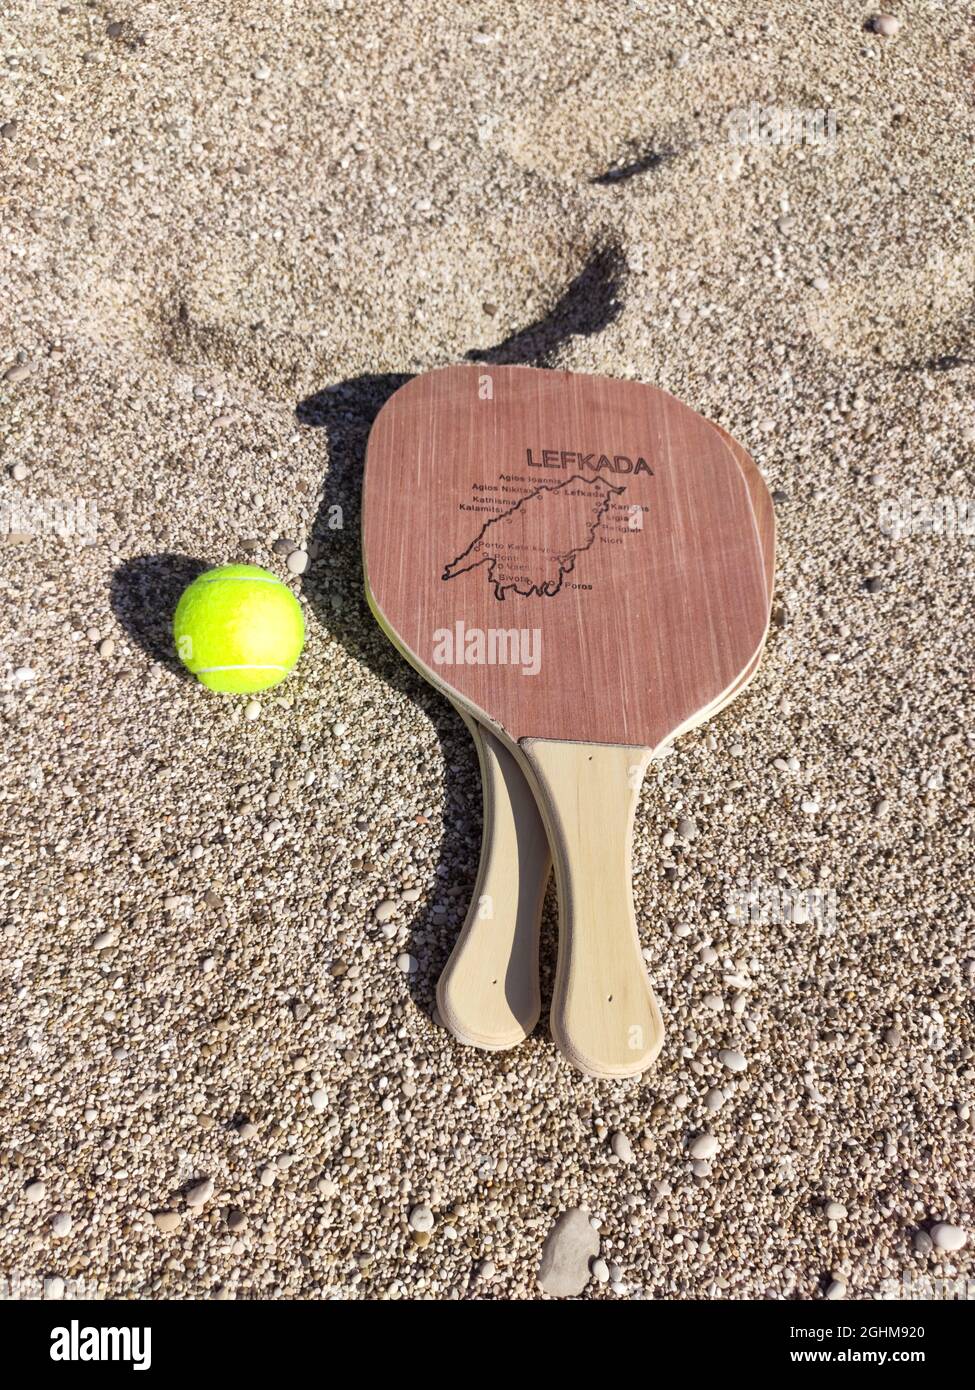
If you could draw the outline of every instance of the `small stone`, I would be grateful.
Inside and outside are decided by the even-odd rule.
[[[591,1273],[593,1278],[601,1284],[608,1283],[610,1277],[609,1268],[605,1260],[601,1258],[595,1258],[591,1264]]]
[[[203,1206],[213,1195],[215,1186],[213,1178],[206,1178],[193,1186],[186,1195],[186,1205],[191,1208]]]
[[[10,475],[13,480],[19,482],[24,481],[28,477],[29,471],[26,464],[19,462],[14,464],[10,471]]]
[[[110,637],[106,637],[98,644],[98,655],[104,658],[110,658],[115,655],[116,645],[114,638]]]
[[[272,551],[275,555],[285,557],[298,548],[295,542],[288,538],[280,537],[273,542]]]
[[[244,712],[244,716],[247,721],[252,722],[256,721],[261,716],[261,704],[256,700],[252,700],[247,703]]]
[[[887,1046],[893,1049],[899,1047],[902,1040],[902,1033],[899,1027],[895,1025],[888,1028],[884,1034],[884,1040]]]
[[[590,1260],[599,1254],[599,1236],[590,1223],[589,1212],[582,1208],[573,1208],[561,1214],[550,1231],[545,1241],[537,1277],[539,1285],[544,1292],[556,1297],[576,1296],[582,1292],[590,1278]]]
[[[719,1150],[719,1141],[711,1134],[706,1132],[697,1136],[691,1143],[689,1147],[689,1154],[693,1160],[709,1160],[716,1156]]]
[[[381,924],[390,920],[395,915],[399,905],[395,899],[388,898],[380,902],[376,908],[374,914],[375,921]]]
[[[73,1224],[71,1216],[67,1213],[63,1212],[59,1212],[54,1215],[51,1224],[53,1233],[60,1238],[68,1237],[71,1233]]]
[[[721,1012],[724,1008],[724,1002],[721,995],[711,993],[704,996],[702,1003],[705,1008],[713,1012]]]
[[[343,737],[348,731],[348,724],[343,721],[336,721],[331,725],[331,730],[334,736],[339,737]]]
[[[915,1253],[922,1255],[926,1255],[930,1254],[934,1247],[934,1243],[926,1230],[917,1230],[912,1239],[912,1247]]]
[[[612,1133],[610,1143],[612,1151],[623,1164],[631,1164],[634,1160],[634,1154],[631,1143],[626,1134],[620,1131]]]
[[[434,1224],[434,1216],[432,1211],[428,1206],[421,1204],[413,1207],[408,1216],[408,1224],[413,1231],[432,1231]]]
[[[327,1107],[328,1101],[327,1091],[321,1089],[317,1089],[312,1093],[311,1100],[314,1110],[319,1113],[324,1112]]]
[[[870,576],[864,582],[864,587],[867,592],[872,594],[882,591],[884,587],[884,581],[882,577],[878,576]]]
[[[11,120],[0,125],[0,137],[10,140],[15,137],[18,129],[18,122],[15,120]]]
[[[827,1219],[831,1221],[839,1221],[843,1220],[847,1217],[848,1213],[846,1206],[842,1203],[837,1201],[828,1201],[824,1207],[824,1213]]]
[[[949,1223],[941,1222],[933,1226],[930,1232],[931,1239],[935,1248],[950,1252],[957,1252],[964,1248],[967,1242],[967,1233],[962,1227]]]
[[[180,1213],[175,1211],[161,1211],[154,1214],[154,1221],[158,1229],[163,1233],[172,1233],[179,1229],[182,1219]]]
[[[825,1296],[828,1301],[835,1301],[845,1299],[847,1292],[847,1287],[845,1283],[834,1279],[827,1288]]]
[[[254,1138],[258,1133],[258,1129],[256,1125],[249,1121],[245,1121],[238,1126],[237,1131],[238,1137],[245,1141],[248,1141]]]
[[[893,37],[898,33],[901,27],[900,19],[888,13],[873,15],[871,22],[871,29],[877,34],[884,37]]]
[[[825,276],[817,275],[812,279],[812,285],[819,293],[825,293],[829,288],[829,281]]]
[[[889,799],[882,798],[873,803],[872,809],[872,813],[875,818],[882,818],[886,816],[889,810]]]
[[[417,1247],[422,1249],[428,1247],[432,1238],[431,1232],[425,1231],[411,1230],[410,1234],[413,1242]]]
[[[677,833],[684,839],[688,841],[692,841],[697,837],[698,831],[696,822],[693,817],[684,817],[678,822]]]
[[[304,549],[296,549],[288,554],[286,564],[289,572],[297,576],[305,573],[309,565],[309,555]]]
[[[732,1049],[721,1049],[718,1055],[721,1063],[729,1072],[738,1073],[745,1071],[747,1067],[747,1061],[740,1051]]]
[[[64,1297],[66,1286],[63,1277],[57,1275],[53,1276],[48,1276],[44,1281],[44,1295],[45,1299],[56,1300],[60,1300]]]
[[[109,928],[96,936],[93,942],[93,949],[97,951],[110,948],[116,944],[118,938],[118,934],[114,928]]]
[[[712,1087],[708,1091],[704,1099],[705,1108],[712,1112],[719,1110],[726,1100],[723,1091],[717,1087]]]
[[[24,1194],[27,1201],[33,1204],[38,1204],[44,1200],[46,1196],[46,1184],[41,1180],[35,1180],[27,1185],[24,1190]]]
[[[497,1268],[495,1262],[490,1259],[483,1259],[478,1266],[477,1275],[478,1279],[483,1282],[490,1282],[494,1280],[497,1274]]]
[[[8,368],[5,372],[3,378],[6,383],[15,384],[22,382],[32,373],[32,364],[26,363],[21,363]]]
[[[268,1188],[274,1185],[277,1177],[277,1170],[274,1166],[268,1165],[261,1170],[259,1177],[260,1182],[262,1186]]]
[[[233,1209],[228,1213],[227,1222],[228,1228],[232,1231],[237,1232],[246,1229],[247,1223],[247,1218],[244,1212],[237,1209]]]
[[[418,969],[418,960],[408,953],[402,953],[397,956],[396,964],[399,970],[405,974],[414,974]]]

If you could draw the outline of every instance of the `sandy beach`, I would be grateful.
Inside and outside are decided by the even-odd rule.
[[[0,980],[0,1275],[7,1298],[539,1300],[542,1248],[561,1215],[581,1208],[597,1258],[566,1248],[584,1299],[863,1299],[975,1286],[975,964],[972,632],[975,616],[975,17],[969,7],[916,0],[879,31],[870,8],[829,0],[608,3],[278,0],[24,3],[9,9],[0,46]],[[475,750],[457,713],[402,660],[371,617],[363,592],[358,513],[366,436],[379,408],[412,373],[477,359],[599,373],[663,386],[734,434],[759,464],[776,503],[777,569],[772,626],[760,671],[740,699],[677,744],[647,775],[634,834],[634,894],[641,941],[668,1034],[654,1068],[632,1081],[589,1080],[567,1065],[543,1020],[524,1044],[496,1055],[461,1046],[440,1023],[433,992],[469,905],[480,853],[481,793]],[[246,560],[289,582],[305,613],[306,647],[293,676],[258,700],[211,694],[179,666],[169,626],[180,590],[206,567]],[[543,945],[543,999],[552,993],[558,910],[550,888]]]

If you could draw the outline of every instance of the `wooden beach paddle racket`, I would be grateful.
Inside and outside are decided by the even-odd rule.
[[[654,753],[731,693],[752,665],[766,633],[768,610],[762,547],[747,487],[735,457],[713,427],[670,395],[643,385],[527,368],[453,367],[415,379],[397,392],[378,415],[369,440],[363,499],[363,539],[367,594],[383,629],[425,676],[505,744],[526,771],[554,851],[562,930],[551,1028],[561,1049],[578,1068],[595,1075],[630,1076],[649,1066],[661,1043],[660,1015],[645,975],[633,913],[629,868],[632,820],[646,762]]]
[[[478,873],[470,909],[437,986],[437,1003],[443,1023],[461,1042],[487,1050],[502,1050],[517,1045],[529,1035],[537,1023],[541,1008],[538,963],[541,915],[552,864],[547,838],[525,776],[514,757],[497,737],[458,707],[477,748],[483,789],[483,835]],[[737,460],[750,495],[762,549],[769,609],[774,585],[775,551],[775,517],[769,490],[751,455],[722,428],[712,423]],[[757,656],[736,689],[709,714],[714,715],[744,689],[760,663]]]

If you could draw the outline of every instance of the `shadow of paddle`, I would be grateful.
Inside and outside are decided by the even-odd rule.
[[[376,416],[392,394],[412,378],[410,373],[364,375],[332,384],[297,403],[296,418],[302,426],[322,431],[327,444],[328,468],[323,496],[309,536],[315,559],[302,580],[302,591],[314,615],[355,660],[418,704],[433,724],[441,746],[447,781],[444,791],[443,838],[431,894],[445,891],[465,906],[475,885],[482,826],[477,756],[462,721],[447,701],[408,664],[380,629],[366,603],[360,544],[362,479],[368,435]],[[582,271],[561,294],[548,314],[490,348],[468,351],[467,361],[496,365],[555,366],[573,337],[599,333],[619,316],[624,262],[618,247],[596,248]],[[411,954],[422,953],[429,968],[422,982],[410,976],[409,989],[415,1004],[429,1014],[434,1004],[433,987],[454,944],[464,913],[448,926],[432,901],[420,909],[410,923]],[[541,956],[544,1001],[549,999],[555,961],[554,898],[550,888]]]

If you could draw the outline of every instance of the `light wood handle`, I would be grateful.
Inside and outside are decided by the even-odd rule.
[[[551,1018],[552,1035],[563,1054],[580,1070],[592,1076],[621,1077],[642,1073],[656,1058],[663,1041],[662,1019],[646,973],[635,923],[631,881],[631,842],[635,810],[649,750],[527,739],[521,747],[535,781],[554,856],[560,911],[559,958]]]
[[[510,751],[490,732],[460,710],[478,749],[483,791],[483,839],[478,875],[470,911],[437,986],[438,1009],[445,1025],[461,1041],[490,1051],[515,1047],[533,1030],[540,1013],[538,954],[540,922],[551,865],[548,840],[531,791],[520,766]]]

